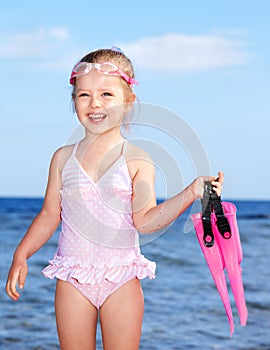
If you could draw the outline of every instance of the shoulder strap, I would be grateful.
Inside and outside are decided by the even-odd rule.
[[[122,147],[122,150],[121,155],[125,156],[126,151],[128,142],[127,139],[124,139]]]
[[[75,156],[78,146],[80,141],[79,141],[75,143],[73,148],[72,153],[72,154],[70,155]]]

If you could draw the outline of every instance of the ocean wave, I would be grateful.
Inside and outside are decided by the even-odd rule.
[[[259,213],[257,214],[238,214],[237,217],[238,219],[249,220],[259,220],[270,219],[270,214],[265,214]]]

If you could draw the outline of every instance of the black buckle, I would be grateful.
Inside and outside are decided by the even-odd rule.
[[[214,244],[215,243],[213,231],[212,230],[211,219],[212,218],[203,216],[202,219],[203,226],[204,232],[203,238],[204,244],[207,247],[212,247]]]

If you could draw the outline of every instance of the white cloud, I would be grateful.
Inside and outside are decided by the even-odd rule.
[[[219,67],[238,65],[247,62],[251,55],[246,48],[245,33],[238,32],[236,33],[232,32],[222,33],[214,33],[206,35],[192,35],[177,33],[172,33],[160,36],[143,38],[134,42],[123,44],[119,44],[135,64],[136,69],[144,69],[162,72],[172,72],[177,73],[197,71]],[[78,52],[85,52],[79,46],[78,42],[74,40],[66,29],[61,27],[53,27],[49,28],[40,28],[32,32],[24,32],[5,34],[0,34],[0,58],[4,59],[8,59],[12,58],[16,59],[28,58],[23,62],[25,70],[28,66],[32,69],[44,69],[49,71],[63,69],[69,69],[74,64],[74,60],[78,59]]]
[[[8,34],[2,34],[0,37],[0,57],[5,58],[11,58],[18,57],[16,58],[29,57],[41,57],[53,53],[56,48],[61,44],[66,42],[69,38],[69,34],[65,28],[50,28],[49,29],[41,28],[33,32],[23,32]]]
[[[228,36],[222,36],[217,34],[207,35],[191,35],[176,33],[172,33],[156,37],[152,37],[144,38],[135,42],[127,44],[121,44],[127,54],[135,63],[137,68],[162,71],[167,72],[184,72],[204,70],[216,67],[222,67],[242,64],[248,61],[250,54],[246,49],[246,44],[244,40]]]

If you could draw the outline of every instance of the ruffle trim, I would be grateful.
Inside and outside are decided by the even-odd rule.
[[[100,264],[100,262],[94,262],[87,258],[78,260],[76,257],[63,257],[56,254],[53,259],[49,261],[50,265],[43,269],[42,273],[47,278],[53,279],[55,277],[62,280],[67,281],[74,277],[80,284],[99,284],[106,280],[115,283],[119,283],[129,277],[136,277],[139,279],[143,279],[147,277],[154,280],[155,276],[156,263],[147,259],[142,255],[135,259],[130,261],[113,263],[109,265],[104,264]]]

